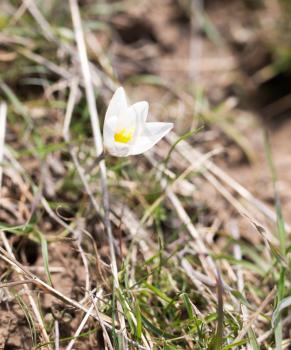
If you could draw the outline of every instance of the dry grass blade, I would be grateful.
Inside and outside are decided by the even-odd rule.
[[[2,164],[4,153],[4,144],[6,128],[7,109],[7,105],[3,102],[0,106],[0,200],[1,198],[2,174],[3,171]],[[36,319],[39,325],[42,336],[45,342],[49,342],[49,337],[45,328],[41,314],[33,297],[32,296],[28,285],[24,283],[24,287],[28,295],[28,298],[30,303]],[[2,230],[0,233],[1,239],[9,255],[14,259],[14,255],[5,234]],[[21,274],[19,276],[22,283],[24,280]],[[46,348],[51,349],[51,348],[48,344]]]
[[[59,350],[60,346],[59,348],[59,324],[57,320],[55,322],[55,328],[54,326],[55,332],[55,350]]]
[[[73,339],[71,340],[66,348],[66,350],[72,350],[76,340],[79,336],[87,322],[94,308],[94,303],[92,303],[84,317],[81,322],[73,337]]]
[[[244,295],[244,287],[245,289],[244,281],[244,277],[243,272],[240,266],[236,266],[237,279],[237,283],[238,291]],[[240,236],[239,229],[237,224],[233,219],[230,224],[230,232],[235,240],[239,240]],[[247,324],[249,315],[247,307],[241,303],[242,319],[244,325],[244,329]],[[233,251],[234,256],[239,262],[242,258],[242,254],[241,249],[239,244],[234,244]],[[251,350],[251,348],[248,344],[247,349]]]
[[[264,214],[268,219],[274,223],[276,222],[276,215],[274,211],[270,209],[262,202],[256,198],[245,188],[241,185],[225,172],[217,166],[211,161],[207,161],[204,165],[207,171],[211,172],[215,176],[217,177],[227,185],[237,192],[240,196],[246,200],[255,208]],[[176,147],[181,156],[189,162],[192,163],[193,157],[197,158],[201,158],[201,153],[192,147],[185,141],[181,141]],[[169,135],[168,138],[173,143],[177,141],[178,137]],[[290,225],[286,224],[285,223],[286,231],[290,233],[291,229]]]
[[[252,0],[225,2],[223,7],[216,1],[197,0],[183,1],[143,1],[134,7],[129,0],[101,1],[70,0],[66,2],[34,0],[1,0],[0,5],[0,67],[0,261],[0,349],[28,350],[41,348],[59,350],[86,349],[229,350],[233,349],[252,350],[289,347],[291,318],[288,312],[290,283],[288,265],[291,227],[284,223],[277,204],[279,236],[275,231],[274,193],[266,166],[266,154],[263,150],[262,126],[270,129],[270,145],[274,146],[274,161],[280,178],[275,197],[282,193],[282,210],[290,217],[290,175],[286,169],[291,162],[288,150],[290,131],[290,64],[286,61],[291,44],[287,34],[291,24],[291,6],[284,0]],[[158,136],[149,132],[165,126],[151,122],[174,122],[174,129],[143,155],[116,157],[104,150],[102,130],[103,113],[113,93],[121,84],[135,107],[129,109],[128,125],[134,128],[133,137],[124,147],[136,148]],[[117,142],[114,136],[128,115],[116,105],[117,123],[105,136]],[[142,110],[149,101],[149,115],[143,130]],[[282,235],[284,226],[290,234]]]
[[[94,89],[91,77],[90,69],[85,42],[84,39],[80,14],[78,4],[76,0],[70,0],[70,5],[76,40],[77,43],[80,61],[84,82],[87,101],[90,115],[96,153],[97,158],[101,156],[103,152],[103,147],[102,138],[95,98]],[[110,211],[109,202],[109,197],[107,185],[107,180],[105,160],[100,160],[100,176],[103,196],[104,220],[108,238],[110,251],[112,272],[114,280],[114,288],[119,288],[118,271],[117,263],[115,254],[114,241],[111,224],[109,216]],[[126,339],[127,339],[126,332],[126,326],[121,304],[117,302],[118,317],[119,319],[123,335],[123,344],[124,348],[127,348]]]
[[[124,225],[126,230],[128,231],[130,236],[133,241],[138,243],[141,251],[145,259],[149,259],[152,255],[151,250],[154,246],[152,240],[151,242],[150,233],[143,226],[132,210],[125,205],[120,205],[122,204],[115,202],[117,203],[112,203],[111,208],[112,206],[112,212],[117,215],[111,214],[111,220],[115,223],[117,227],[120,225],[120,220],[122,220],[122,224]]]
[[[37,322],[38,322],[39,327],[44,341],[49,344],[50,340],[45,327],[41,314],[35,301],[27,284],[24,284],[24,288],[26,292],[34,314]],[[1,239],[7,251],[11,258],[12,259],[14,259],[14,256],[12,250],[6,237],[4,232],[0,231],[0,233]],[[16,271],[18,272],[21,282],[24,282],[25,280],[22,275],[23,270],[16,267]],[[50,345],[46,345],[47,349],[51,350],[52,349]],[[1,252],[6,252],[1,248]]]
[[[50,27],[48,23],[42,15],[41,13],[38,9],[34,1],[35,0],[22,0],[23,4],[27,7],[34,17],[42,29],[47,40],[52,41],[56,40],[55,39],[50,29]]]
[[[267,296],[260,306],[259,306],[254,314],[250,316],[247,323],[240,333],[236,339],[236,341],[240,341],[245,335],[255,322],[257,321],[258,317],[274,298],[274,296],[276,292],[276,288],[273,288],[269,294]]]
[[[4,283],[0,283],[0,289],[3,288],[7,288],[15,286],[20,285],[31,283],[35,282],[34,281],[33,279],[24,279],[26,280],[18,281]]]
[[[2,182],[3,170],[2,166],[4,155],[4,149],[5,137],[6,127],[7,109],[7,104],[2,102],[0,105],[0,200],[1,198],[1,190]]]
[[[208,251],[205,245],[196,229],[188,215],[182,205],[178,198],[171,189],[167,189],[167,195],[178,214],[179,217],[193,238],[197,252],[199,255],[201,263],[205,270],[208,275],[209,276],[214,279],[216,275],[216,271],[215,264],[211,257],[208,255]]]
[[[94,306],[96,313],[96,314],[98,318],[102,329],[104,341],[107,346],[109,350],[113,350],[113,347],[109,336],[103,321],[101,317],[98,309],[97,302],[96,298],[94,296],[90,295],[92,302],[92,303]]]
[[[36,285],[43,290],[51,294],[58,299],[86,313],[88,312],[88,309],[76,301],[68,297],[59,291],[55,288],[46,283],[36,276],[30,272],[11,256],[10,257],[4,249],[0,247],[0,257],[23,275],[25,275],[28,279],[33,280],[35,285]],[[100,313],[105,325],[111,329],[112,319],[106,315],[102,313]],[[91,316],[96,319],[97,319],[95,315],[91,312]]]
[[[36,286],[40,288],[44,291],[51,294],[56,298],[69,305],[70,305],[78,310],[80,310],[87,314],[89,309],[88,309],[81,304],[65,295],[58,290],[51,286],[46,283],[36,276],[30,272],[24,267],[16,260],[8,254],[4,249],[0,247],[0,258],[5,261],[14,269],[19,272],[33,282]],[[98,321],[102,318],[102,322],[104,326],[110,330],[112,330],[112,319],[99,311],[98,316],[94,314],[93,309],[89,315]],[[147,348],[128,338],[127,339],[128,342],[134,345],[139,349],[148,350]],[[119,326],[115,323],[115,327]]]

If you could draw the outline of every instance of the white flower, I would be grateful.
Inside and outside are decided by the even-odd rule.
[[[125,92],[123,88],[119,87],[114,94],[110,102],[105,116],[103,132],[104,144],[105,149],[110,154],[114,156],[121,157],[132,155],[137,155],[147,151],[152,147],[173,128],[173,123],[156,122],[146,123],[149,107],[148,102],[144,101],[138,102],[130,106],[128,106]]]

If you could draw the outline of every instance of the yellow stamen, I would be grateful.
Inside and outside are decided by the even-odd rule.
[[[127,143],[132,140],[134,132],[134,128],[128,128],[130,129],[124,128],[119,131],[120,132],[115,133],[114,138],[116,142],[125,143]]]

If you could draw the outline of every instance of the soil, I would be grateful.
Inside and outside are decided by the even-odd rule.
[[[206,14],[217,32],[212,41],[203,33],[195,16],[192,22],[189,14],[179,1],[156,1],[147,1],[133,11],[134,15],[122,14],[113,20],[116,30],[123,35],[127,32],[134,32],[136,36],[128,43],[125,39],[125,48],[117,42],[115,50],[117,56],[115,67],[120,78],[125,79],[135,74],[156,74],[164,78],[179,89],[189,90],[189,86],[199,85],[214,106],[218,105],[226,99],[235,98],[237,103],[234,111],[237,115],[235,125],[247,138],[255,154],[255,160],[250,163],[245,161],[236,146],[218,129],[216,138],[209,143],[208,148],[221,144],[226,146],[224,157],[217,160],[225,170],[257,197],[272,205],[274,196],[270,173],[266,159],[263,134],[264,128],[268,130],[279,181],[279,188],[282,194],[283,209],[287,220],[291,221],[290,187],[291,175],[286,169],[291,160],[289,140],[291,136],[291,106],[290,99],[291,85],[289,73],[267,74],[263,72],[274,60],[271,48],[278,36],[276,24],[283,15],[277,2],[267,1],[264,6],[255,5],[256,1],[238,1],[224,2],[222,7],[221,1],[206,1]],[[179,133],[188,130],[192,117],[186,113],[182,116],[183,110],[175,106],[164,111],[176,121],[175,128]],[[164,93],[155,89],[149,90],[145,89],[144,93],[153,103],[152,114],[159,110],[161,98],[167,99]],[[141,59],[132,62],[132,57],[136,53],[128,49],[128,45],[138,51],[139,44],[143,48],[142,42],[150,47],[151,57],[141,55]],[[146,24],[142,35],[137,35],[141,29],[135,24],[142,19]],[[122,56],[124,50],[128,50],[128,57]],[[269,25],[262,26],[262,17]],[[176,117],[178,111],[180,117]]]
[[[173,88],[183,95],[183,91],[187,91],[188,97],[195,86],[199,86],[204,92],[213,108],[229,98],[235,98],[235,107],[232,112],[237,116],[235,124],[247,138],[255,156],[252,162],[248,161],[240,148],[217,126],[213,125],[208,129],[209,141],[200,139],[198,134],[193,142],[206,151],[218,145],[226,146],[223,156],[216,158],[217,162],[232,176],[258,198],[271,205],[274,197],[263,145],[263,127],[269,130],[275,163],[279,179],[278,186],[281,194],[284,214],[287,222],[291,222],[291,172],[286,170],[291,164],[290,140],[291,136],[291,104],[286,98],[291,92],[290,80],[287,75],[279,74],[264,75],[264,70],[272,61],[272,53],[270,49],[272,42],[272,24],[280,14],[280,9],[275,6],[273,0],[266,1],[267,7],[254,7],[252,1],[224,1],[222,6],[220,1],[205,1],[209,23],[206,35],[199,20],[199,14],[190,16],[188,9],[183,7],[184,1],[164,0],[144,0],[129,12],[117,14],[105,20],[113,27],[114,39],[110,45],[114,68],[121,82],[137,74],[156,74],[172,84]],[[75,242],[65,241],[49,244],[49,256],[50,266],[56,268],[51,280],[65,294],[79,301],[84,295],[84,270],[76,252],[77,248]],[[11,350],[23,350],[32,348],[30,332],[27,326],[27,322],[20,307],[15,304],[13,308],[4,300],[16,297],[0,291],[1,295],[0,332],[0,349]],[[168,102],[168,93],[164,90],[154,86],[146,88],[141,92],[134,88],[130,93],[133,99],[147,99],[152,101],[151,114],[159,113],[166,119],[179,117],[175,126],[177,132],[184,132],[193,122],[193,118],[185,109],[182,102],[169,103],[161,114],[161,105]],[[20,237],[11,237],[8,238],[16,249],[20,261],[32,270],[43,266],[40,250]],[[18,197],[17,189],[14,183],[14,197],[19,206],[1,212],[1,220],[13,226],[27,220],[27,215],[21,204],[30,199]],[[74,309],[62,307],[62,312],[66,314],[66,323],[62,320],[60,331],[62,337],[70,335],[80,322],[82,315],[74,314]],[[39,301],[43,306],[47,319],[52,312],[56,316],[60,311],[58,301],[46,293],[38,293]],[[92,334],[87,342],[78,342],[76,349],[92,349],[103,348],[96,334]],[[50,227],[44,215],[43,219],[46,230],[53,236],[54,231],[61,227]],[[261,28],[260,17],[268,18],[268,28]],[[99,252],[105,261],[108,252],[105,248]],[[38,275],[44,279],[48,279],[44,271],[38,270]],[[276,93],[268,90],[277,81]],[[107,46],[110,41],[107,37],[103,44]],[[89,321],[84,330],[89,330],[91,326]],[[12,187],[6,183],[7,189]]]

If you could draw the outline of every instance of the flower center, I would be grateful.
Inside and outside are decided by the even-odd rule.
[[[115,141],[118,142],[123,143],[127,143],[132,140],[134,132],[134,128],[124,128],[119,131],[120,132],[115,133],[114,138]]]

